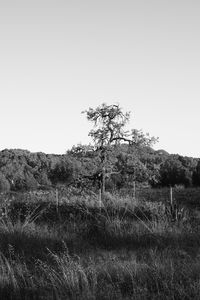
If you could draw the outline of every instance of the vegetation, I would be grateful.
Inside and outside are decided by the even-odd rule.
[[[125,196],[106,194],[103,207],[98,208],[98,197],[94,195],[75,195],[75,191],[67,191],[58,193],[59,201],[57,202],[51,191],[45,192],[15,194],[12,198],[5,194],[1,204],[0,231],[0,267],[1,271],[0,286],[0,299],[7,299],[165,299],[199,299],[200,293],[199,283],[200,277],[199,255],[200,243],[199,228],[200,222],[196,213],[196,208],[189,203],[179,202],[179,217],[175,218],[170,212],[170,203],[166,201],[152,201]]]
[[[89,121],[95,126],[89,133],[93,140],[93,144],[73,146],[65,155],[53,155],[41,153],[32,153],[20,149],[0,151],[0,299],[11,300],[41,299],[46,300],[84,299],[88,300],[125,299],[174,299],[179,300],[200,299],[200,266],[199,262],[200,244],[200,204],[199,200],[200,190],[200,159],[168,154],[165,150],[154,151],[151,146],[155,139],[138,130],[126,131],[125,127],[131,114],[123,112],[119,105],[109,105],[103,104],[95,109],[91,108],[85,112]],[[103,196],[99,199],[99,190]]]
[[[117,151],[117,146],[119,146],[121,142],[128,142],[129,146],[134,146],[135,150],[139,147],[150,146],[154,141],[155,143],[155,138],[151,138],[145,135],[137,130],[132,130],[131,132],[125,131],[125,127],[130,117],[130,112],[123,113],[123,112],[119,105],[107,105],[104,103],[95,109],[91,108],[87,111],[85,111],[88,120],[94,122],[94,129],[89,132],[89,136],[91,136],[93,140],[94,144],[94,149],[99,156],[100,162],[100,170],[98,173],[94,173],[93,177],[94,176],[98,175],[99,179],[100,187],[102,196],[105,192],[106,177],[109,178],[113,174],[118,174],[122,173],[122,169],[116,168],[116,159],[117,158],[113,159],[113,152]],[[134,166],[131,173],[134,173],[135,166]]]
[[[151,146],[157,140],[138,130],[134,129],[130,131],[125,130],[130,117],[130,113],[124,113],[119,105],[109,105],[103,104],[95,109],[90,108],[85,112],[88,120],[92,122],[94,127],[89,133],[93,141],[93,145],[80,145],[74,146],[64,155],[53,155],[41,153],[30,153],[29,151],[17,149],[13,150],[6,149],[0,152],[0,192],[13,191],[18,191],[42,189],[48,189],[59,185],[89,188],[96,192],[100,188],[101,192],[119,190],[122,188],[132,189],[134,183],[156,187],[160,187],[181,185],[185,187],[200,186],[200,160],[196,158],[184,157],[177,154],[169,154],[164,150],[155,151]]]

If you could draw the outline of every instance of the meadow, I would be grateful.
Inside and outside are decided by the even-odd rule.
[[[200,299],[200,221],[198,213],[198,208],[200,201],[200,189],[175,189],[172,204],[169,198],[169,189],[148,190],[138,191],[135,198],[129,194],[123,193],[105,194],[103,203],[99,202],[98,196],[93,193],[85,193],[74,190],[70,191],[57,190],[20,193],[1,193],[0,198],[0,299],[57,299],[149,299]]]

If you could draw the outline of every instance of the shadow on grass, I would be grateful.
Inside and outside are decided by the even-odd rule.
[[[39,259],[44,261],[48,261],[48,255],[49,251],[55,252],[59,254],[66,250],[67,247],[69,253],[73,253],[77,245],[76,240],[68,238],[62,239],[56,236],[56,232],[53,236],[45,232],[39,234],[33,230],[28,230],[20,231],[16,229],[11,232],[4,231],[0,230],[0,252],[8,258],[13,257],[13,258],[17,256],[25,258],[27,263],[33,263]]]
[[[84,254],[85,252],[93,252],[96,248],[107,250],[117,250],[124,249],[128,250],[157,249],[161,251],[166,248],[177,249],[182,249],[194,257],[199,253],[200,243],[200,233],[169,232],[160,234],[159,233],[141,232],[128,232],[122,234],[110,231],[106,228],[102,228],[91,226],[89,228],[78,228],[76,234],[70,231],[68,227],[62,229],[62,237],[57,230],[51,232],[51,229],[43,230],[42,227],[35,228],[32,224],[23,230],[15,224],[13,229],[9,231],[5,230],[5,228],[0,228],[0,252],[2,253],[8,258],[13,255],[17,256],[21,256],[25,258],[27,263],[35,261],[39,259],[47,262],[49,251],[60,254],[67,250],[71,254],[75,253],[79,255]]]
[[[127,208],[126,206],[118,207],[112,206],[108,206],[105,208],[93,207],[89,207],[85,204],[68,204],[64,203],[57,206],[56,203],[51,203],[41,202],[40,204],[36,203],[18,202],[13,202],[10,208],[9,217],[15,222],[18,218],[23,222],[30,213],[30,212],[41,213],[37,219],[37,223],[43,222],[52,224],[52,222],[58,223],[64,220],[69,219],[72,217],[78,221],[93,220],[99,217],[99,215],[106,217],[108,216],[112,217],[125,218],[128,220],[136,220],[139,218],[143,220],[150,220],[152,216],[150,211],[144,209],[139,207]]]
[[[0,299],[3,300],[35,300],[42,299],[47,300],[54,299],[52,294],[52,296],[51,298],[49,293],[48,295],[43,289],[41,289],[30,287],[25,288],[25,287],[20,288],[16,289],[11,286],[1,286],[0,284]]]
[[[121,235],[116,235],[109,232],[95,229],[88,232],[87,237],[86,237],[94,247],[102,248],[108,250],[114,250],[126,248],[127,250],[150,249],[157,248],[155,249],[162,250],[168,248],[181,249],[187,252],[194,257],[199,253],[200,243],[200,234],[196,233],[190,234],[192,233],[180,233],[172,232],[160,234],[156,233],[130,234]]]

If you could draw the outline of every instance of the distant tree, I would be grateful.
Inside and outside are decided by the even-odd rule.
[[[23,190],[25,190],[25,178],[23,170],[21,168],[13,174],[12,185],[12,190],[18,191]]]
[[[79,187],[88,189],[96,189],[99,183],[100,165],[100,160],[99,156],[98,156],[94,146],[90,145],[86,145],[78,144],[77,146],[73,146],[71,150],[67,151],[67,156],[72,157],[76,160],[79,165],[78,176],[77,175],[76,180],[75,184]]]
[[[155,138],[145,134],[141,131],[135,129],[131,131],[126,131],[125,128],[130,118],[130,112],[123,112],[121,107],[118,105],[108,105],[104,103],[103,104],[94,109],[90,108],[82,113],[86,113],[87,119],[92,122],[94,127],[89,133],[89,135],[92,139],[96,150],[99,155],[100,159],[100,167],[101,171],[100,176],[100,182],[101,194],[104,195],[105,191],[105,178],[116,172],[113,169],[113,165],[110,160],[110,153],[112,152],[113,146],[118,146],[121,142],[140,147],[152,145],[156,140]]]
[[[117,169],[120,170],[121,176],[121,187],[124,186],[130,186],[132,185],[134,181],[142,182],[148,180],[148,171],[145,165],[140,161],[139,157],[135,155],[135,156],[131,153],[121,152],[117,157],[117,161],[116,166],[117,164]]]
[[[194,170],[192,178],[193,176],[193,185],[196,186],[200,186],[200,160],[199,160],[195,169]]]
[[[9,182],[4,175],[5,174],[0,173],[0,192],[6,192],[10,190],[10,186]]]
[[[161,166],[160,171],[160,182],[162,186],[172,186],[181,184],[187,187],[191,185],[192,183],[192,172],[189,171],[182,163],[178,158],[180,158],[176,155],[170,155],[164,162]]]
[[[60,183],[68,185],[74,183],[75,180],[78,175],[79,165],[77,161],[72,157],[65,155],[67,156],[62,157],[59,161],[51,171],[49,177],[52,183],[55,184]]]
[[[34,178],[33,174],[32,174],[29,172],[25,174],[24,179],[24,189],[27,190],[34,190],[38,188],[38,183],[36,179]]]
[[[40,187],[42,186],[43,188],[51,186],[51,182],[47,175],[47,173],[43,171],[42,170],[39,174],[38,173],[36,178],[39,186]]]

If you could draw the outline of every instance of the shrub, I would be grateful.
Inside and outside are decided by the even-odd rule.
[[[1,172],[0,174],[0,192],[6,192],[10,190],[10,184],[8,180],[6,178]]]

